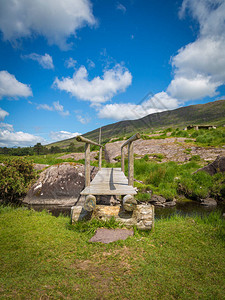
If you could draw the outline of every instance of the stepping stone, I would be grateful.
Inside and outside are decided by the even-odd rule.
[[[133,236],[134,233],[133,230],[123,229],[114,229],[98,228],[94,236],[88,241],[91,242],[99,242],[107,244],[119,240],[124,240],[128,238],[126,237]]]

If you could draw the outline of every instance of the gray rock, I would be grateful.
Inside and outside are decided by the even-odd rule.
[[[119,240],[124,240],[128,238],[129,236],[133,236],[134,233],[133,230],[123,229],[114,229],[98,228],[94,236],[88,241],[91,242],[99,242],[107,244]]]
[[[201,199],[201,205],[208,206],[217,206],[217,203],[215,199],[211,198],[207,198],[205,199]]]
[[[208,174],[212,176],[213,175],[219,172],[225,172],[225,157],[223,156],[218,156],[215,161],[204,167],[199,169],[194,173],[196,173],[200,171],[204,171],[208,173]]]
[[[165,203],[166,201],[166,199],[164,197],[157,195],[154,194],[154,196],[153,194],[150,200],[150,202],[154,202]]]
[[[172,207],[176,205],[176,201],[169,201],[164,204],[166,205],[164,206],[169,207],[167,206]]]
[[[23,201],[28,204],[43,204],[67,206],[71,206],[75,204],[78,200],[80,196],[80,193],[83,189],[85,184],[84,167],[83,165],[74,163],[61,163],[63,164],[54,165],[45,170],[41,173],[39,178],[33,186],[31,187]],[[97,172],[97,168],[91,166],[91,178],[93,178]]]

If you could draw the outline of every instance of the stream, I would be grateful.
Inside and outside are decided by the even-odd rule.
[[[204,215],[214,211],[220,211],[222,214],[225,213],[225,203],[221,203],[219,204],[215,207],[210,207],[204,206],[199,203],[195,201],[184,201],[180,202],[177,202],[176,206],[172,207],[155,207],[155,218],[157,219],[162,218],[166,218],[172,215],[176,214],[192,216],[196,215]],[[49,212],[54,216],[57,217],[61,214],[65,215],[66,216],[70,216],[71,207],[62,207],[50,205],[33,205],[28,207],[32,208],[37,211],[47,210]]]

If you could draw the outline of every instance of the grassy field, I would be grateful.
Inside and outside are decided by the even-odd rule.
[[[143,233],[135,231],[135,235],[124,241],[120,241],[106,245],[98,243],[89,243],[88,241],[97,227],[102,224],[91,223],[74,227],[69,224],[69,218],[61,216],[56,218],[44,212],[36,212],[22,208],[0,207],[0,299],[7,299],[224,299],[225,277],[225,221],[217,214],[212,214],[205,219],[175,216],[169,219],[156,220],[154,231]]]

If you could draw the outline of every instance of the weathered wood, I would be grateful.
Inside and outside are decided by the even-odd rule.
[[[135,189],[131,186],[128,185],[128,180],[120,168],[103,168],[99,171],[90,184],[90,186],[85,188],[81,193],[81,195],[90,195],[88,194],[97,195],[128,195],[126,194],[134,195],[137,193]]]
[[[133,187],[134,177],[134,165],[133,148],[133,144],[132,142],[128,144],[128,185],[132,185]]]
[[[100,147],[99,152],[99,170],[101,170],[102,164],[102,147]]]
[[[121,147],[121,169],[124,173],[125,169],[124,161],[125,157],[124,147]]]
[[[126,211],[132,211],[134,210],[136,205],[137,205],[137,202],[132,195],[127,195],[123,197],[123,206]]]
[[[76,139],[78,142],[84,142],[89,144],[96,145],[101,147],[103,146],[99,144],[86,138],[82,136],[77,136]]]
[[[94,195],[88,195],[85,200],[84,207],[85,210],[91,212],[89,211],[93,211],[95,209],[96,205],[96,199]]]
[[[85,145],[85,187],[91,186],[90,185],[90,145],[91,144],[87,143]]]
[[[141,136],[140,133],[137,133],[131,137],[121,146],[122,148],[132,142],[138,139],[140,139]]]

